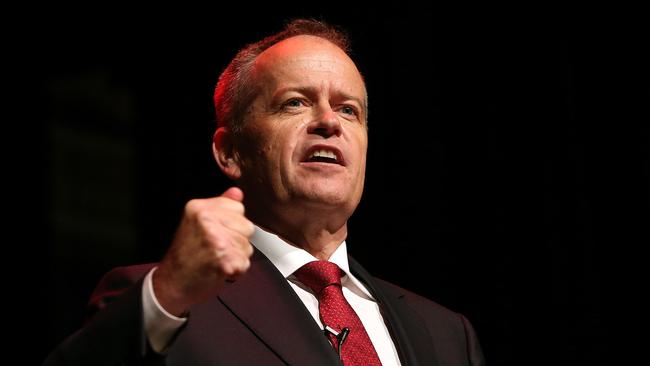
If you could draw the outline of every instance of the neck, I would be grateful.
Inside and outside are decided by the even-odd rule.
[[[336,218],[336,215],[324,215],[320,216],[306,215],[304,211],[295,213],[289,212],[280,213],[274,212],[270,215],[267,210],[257,211],[253,209],[248,209],[247,212],[249,219],[259,226],[267,230],[276,234],[289,243],[306,251],[320,260],[328,260],[334,252],[347,237],[347,218]]]

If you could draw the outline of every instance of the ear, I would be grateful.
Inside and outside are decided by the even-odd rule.
[[[241,176],[241,167],[236,153],[234,147],[232,139],[233,139],[232,133],[225,127],[219,127],[214,134],[212,147],[213,151],[213,155],[222,172],[232,180],[238,180]]]

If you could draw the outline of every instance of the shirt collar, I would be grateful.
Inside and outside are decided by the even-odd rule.
[[[251,243],[267,257],[271,261],[284,277],[288,279],[297,270],[307,263],[319,260],[306,251],[290,244],[276,235],[255,225],[255,231],[250,239]],[[346,243],[344,240],[330,257],[329,262],[335,263],[344,271],[345,275],[342,279],[342,285],[348,287],[353,291],[358,293],[360,291],[363,296],[369,299],[374,299],[362,283],[354,277],[350,271],[348,260]]]

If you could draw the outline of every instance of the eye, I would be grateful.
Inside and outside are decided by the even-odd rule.
[[[357,114],[355,109],[352,107],[348,106],[344,106],[340,109],[342,113],[349,115],[355,115]]]
[[[288,108],[295,108],[303,106],[304,104],[300,99],[294,98],[287,101],[283,104],[283,107]]]

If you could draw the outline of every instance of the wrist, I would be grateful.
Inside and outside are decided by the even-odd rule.
[[[183,293],[170,283],[172,282],[166,278],[164,270],[159,269],[152,274],[152,288],[154,295],[162,309],[174,316],[179,317],[186,317],[189,312],[189,308],[191,304],[187,303],[186,298]]]

